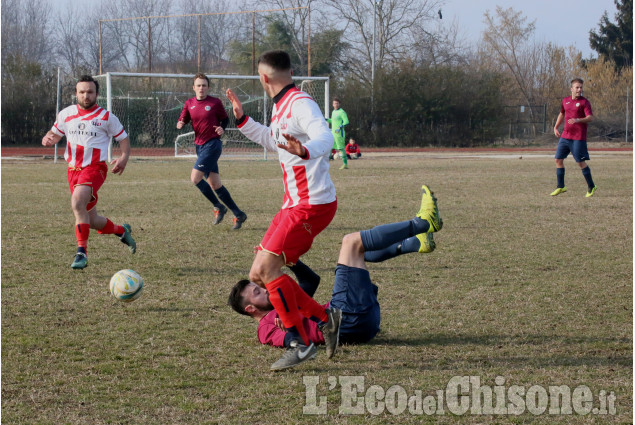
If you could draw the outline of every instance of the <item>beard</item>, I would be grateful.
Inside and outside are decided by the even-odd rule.
[[[96,99],[91,101],[89,100],[85,100],[82,102],[78,102],[81,108],[87,110],[93,107],[96,103]]]

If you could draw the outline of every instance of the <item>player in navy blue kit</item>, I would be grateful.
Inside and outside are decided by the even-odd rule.
[[[220,139],[229,121],[228,117],[221,100],[208,94],[209,90],[209,78],[204,74],[200,73],[195,75],[193,89],[197,96],[187,100],[176,126],[178,130],[191,121],[195,134],[195,139],[197,159],[191,174],[191,181],[214,206],[214,219],[213,224],[218,224],[223,220],[228,208],[233,212],[234,216],[233,230],[240,229],[247,216],[234,202],[229,192],[221,183],[218,166],[218,160],[222,152],[222,143]]]

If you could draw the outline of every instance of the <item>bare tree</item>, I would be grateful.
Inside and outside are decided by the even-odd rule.
[[[429,22],[417,23],[413,32],[414,43],[409,54],[415,63],[432,65],[465,65],[470,52],[469,43],[460,36],[459,23],[455,20],[447,25],[443,25],[439,18],[433,26]]]
[[[47,0],[42,1],[34,0],[7,0],[2,2],[2,12],[1,16],[2,26],[2,57],[3,61],[10,57],[21,57],[35,63],[48,63],[52,57],[49,41],[49,32],[51,25],[49,10],[50,6]]]
[[[55,20],[57,31],[56,48],[56,52],[60,58],[63,58],[73,73],[81,67],[86,67],[87,63],[85,55],[84,43],[78,41],[86,39],[80,24],[84,15],[74,8],[70,7],[58,14]]]
[[[278,15],[281,19],[288,31],[292,35],[291,44],[294,52],[297,56],[300,62],[299,67],[302,73],[306,73],[308,69],[308,51],[307,51],[309,32],[309,14],[311,14],[312,24],[315,30],[318,26],[317,24],[320,20],[320,3],[316,0],[261,0],[257,1],[251,0],[247,2],[247,6],[253,10],[274,9],[290,9],[281,11]]]
[[[324,1],[339,19],[331,24],[337,27],[343,26],[346,41],[350,45],[345,66],[362,81],[370,82],[370,74],[368,70],[372,62],[373,52],[373,13],[377,13],[376,17],[377,33],[375,42],[376,48],[376,69],[386,68],[405,58],[411,58],[411,48],[417,41],[421,41],[421,28],[432,20],[436,19],[442,0],[387,0],[376,2],[372,0],[328,0]]]
[[[534,41],[533,37],[535,30],[535,22],[527,22],[527,18],[523,16],[522,12],[517,12],[512,8],[504,9],[497,5],[495,15],[487,11],[484,16],[487,27],[483,34],[484,46],[493,63],[502,71],[507,72],[512,78],[519,97],[519,101],[524,101],[529,107],[529,112],[532,122],[536,121],[533,107],[539,99],[540,78],[547,66],[548,58],[545,54],[545,45]],[[534,134],[537,129],[533,127]]]

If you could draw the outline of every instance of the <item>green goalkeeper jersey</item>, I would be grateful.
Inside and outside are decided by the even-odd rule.
[[[346,113],[342,108],[335,110],[331,113],[331,118],[327,120],[331,125],[332,133],[334,137],[336,146],[341,149],[344,149],[345,145],[345,133],[344,126],[348,125],[349,121]]]

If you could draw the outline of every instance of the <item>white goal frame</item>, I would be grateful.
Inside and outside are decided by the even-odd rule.
[[[95,77],[105,78],[106,82],[105,93],[106,91],[106,109],[111,112],[113,99],[112,90],[112,77],[148,77],[171,78],[193,78],[196,74],[176,74],[154,73],[107,72],[105,75],[99,75]],[[305,83],[312,81],[324,81],[324,117],[328,118],[329,114],[330,96],[330,77],[325,77],[292,76],[294,82],[300,82],[300,89],[304,88]],[[210,80],[218,79],[237,80],[259,80],[259,76],[235,75],[226,75],[206,74]],[[267,126],[270,119],[268,113],[271,107],[268,95],[263,90],[263,97],[262,97],[264,116],[262,124]],[[197,156],[194,154],[180,155],[177,150],[179,141],[186,137],[191,137],[191,133],[186,133],[177,136],[174,141],[175,153],[175,157],[188,157]],[[108,151],[108,160],[112,161],[112,139]],[[226,132],[240,131],[236,128],[226,128]],[[263,148],[263,159],[267,160],[267,153],[265,148]]]

